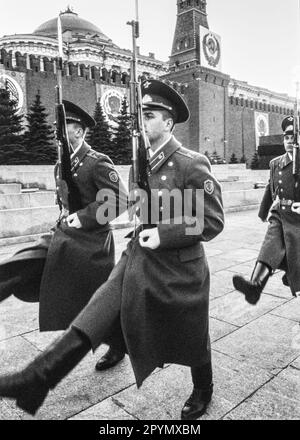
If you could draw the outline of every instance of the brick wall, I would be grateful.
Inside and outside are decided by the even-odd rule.
[[[49,123],[53,123],[55,119],[55,95],[56,77],[53,73],[47,72],[39,72],[27,71],[27,79],[26,83],[27,91],[27,101],[29,105],[33,102],[38,91],[40,91],[42,103],[45,105],[49,114]],[[62,86],[63,90],[63,98],[78,104],[85,110],[91,114],[94,112],[96,103],[96,86],[94,80],[86,80],[85,78],[68,76],[69,77],[63,77],[63,82]]]

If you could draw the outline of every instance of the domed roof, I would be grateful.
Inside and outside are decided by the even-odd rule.
[[[86,35],[87,34],[97,34],[101,39],[109,41],[111,40],[96,26],[90,22],[79,17],[78,15],[68,8],[65,12],[60,13],[61,22],[62,26],[62,32],[71,31],[73,35],[77,33]],[[40,25],[33,33],[35,34],[47,36],[52,37],[57,35],[57,17],[56,17]]]

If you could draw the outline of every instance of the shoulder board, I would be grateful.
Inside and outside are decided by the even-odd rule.
[[[90,150],[87,154],[88,157],[91,157],[97,159],[102,156],[101,155],[101,154],[93,150]]]
[[[105,162],[108,162],[109,164],[113,164],[112,160],[106,155],[101,153],[94,150],[92,150],[87,153],[88,158],[89,157],[93,157],[92,158]]]
[[[191,152],[190,153],[187,149],[183,149],[182,147],[178,149],[175,153],[179,154],[185,157],[187,157],[193,159],[193,156]]]

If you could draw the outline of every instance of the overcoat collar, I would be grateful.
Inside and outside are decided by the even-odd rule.
[[[292,162],[292,159],[291,159],[289,154],[287,153],[286,153],[281,157],[280,162],[280,167],[283,168],[284,168]]]
[[[76,170],[87,154],[91,149],[91,147],[84,141],[82,145],[79,150],[75,153],[71,160],[71,162],[72,172]]]
[[[176,140],[174,136],[172,136],[167,144],[161,149],[156,153],[156,151],[153,155],[150,160],[150,169],[152,174],[156,173],[161,167],[169,158],[172,154],[180,148],[181,144]]]

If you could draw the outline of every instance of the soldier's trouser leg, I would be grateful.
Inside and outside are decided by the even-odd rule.
[[[285,247],[281,222],[276,218],[272,218],[267,231],[256,263],[250,281],[239,275],[233,276],[233,282],[235,289],[245,294],[246,300],[253,305],[257,303],[264,288],[272,272],[280,266],[285,257]]]
[[[86,307],[66,332],[24,369],[20,372],[0,377],[0,397],[6,397],[16,399],[17,405],[32,414],[41,406],[48,393],[49,389],[53,388],[76,366],[92,347],[95,348],[101,343],[120,313],[121,295],[122,281],[128,256],[124,256],[112,272],[107,282],[99,288]]]
[[[200,389],[208,389],[212,383],[212,376],[213,378],[212,369],[212,365],[211,360],[210,362],[200,367],[191,367],[191,374],[194,387]]]
[[[282,225],[279,220],[274,218],[275,219],[271,220],[269,225],[262,245],[258,256],[257,261],[263,263],[267,266],[273,271],[279,268],[280,265],[284,259],[286,254],[285,247]]]
[[[192,393],[182,408],[181,417],[182,420],[193,420],[198,418],[203,415],[211,398],[213,393],[212,372],[212,366],[211,361],[206,364],[200,367],[191,367],[191,373],[194,387]]]

